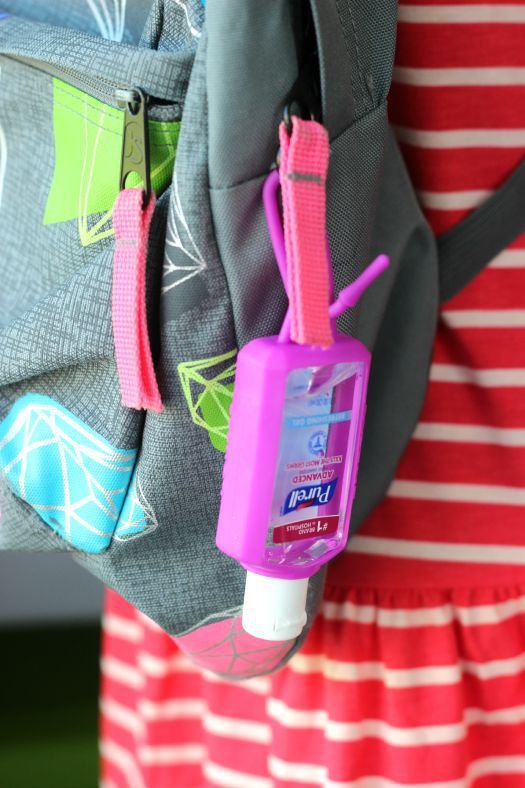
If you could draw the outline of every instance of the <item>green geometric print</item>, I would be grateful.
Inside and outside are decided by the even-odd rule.
[[[80,241],[84,246],[96,242],[113,234],[111,223],[112,208],[118,193],[122,142],[123,111],[111,107],[54,77],[53,82],[54,109],[53,114],[55,145],[55,168],[44,216],[44,225],[77,219]],[[158,194],[167,188],[171,180],[180,128],[180,122],[162,122],[149,120],[151,178],[154,191]],[[140,177],[133,173],[126,180],[126,187],[140,186]],[[88,218],[98,214],[94,221]]]
[[[230,410],[232,401],[236,362],[231,360],[235,358],[237,349],[219,356],[190,362],[183,362],[178,365],[178,371],[185,398],[189,408],[191,417],[195,424],[207,430],[212,445],[219,451],[226,453],[227,438]]]

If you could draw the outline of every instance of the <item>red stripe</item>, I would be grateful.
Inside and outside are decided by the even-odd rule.
[[[123,772],[112,762],[103,757],[101,758],[101,776],[104,781],[110,782],[112,788],[129,788],[129,781],[127,781]]]
[[[202,764],[198,763],[196,764],[158,765],[154,766],[149,766],[144,769],[145,775],[145,788],[167,788],[189,786],[198,786],[203,785],[202,780]],[[173,776],[175,772],[177,776],[177,783],[173,783]],[[134,787],[127,785],[126,788],[134,788]]]
[[[105,602],[105,612],[119,615],[130,620],[134,620],[137,616],[137,611],[125,599],[115,592],[111,591],[106,595]]]
[[[441,588],[469,588],[488,585],[492,588],[506,588],[525,583],[525,568],[520,566],[512,566],[493,564],[472,564],[434,560],[425,560],[356,555],[351,552],[352,546],[350,541],[349,552],[342,556],[330,571],[330,582],[339,588],[349,588],[405,589],[417,587],[422,590]],[[402,517],[402,506],[396,516]]]
[[[387,498],[374,510],[359,534],[390,538],[395,525],[395,538],[466,544],[495,544],[524,546],[523,527],[525,508],[518,506],[500,506],[470,503],[461,504],[443,501],[429,501],[411,499]],[[414,517],[419,526],[415,532],[413,527]],[[497,519],[497,533],[495,529],[495,519]],[[525,566],[521,572],[525,578]]]
[[[343,660],[347,654],[353,663],[381,662],[387,669],[398,670],[440,666],[453,666],[457,664],[457,642],[453,625],[418,627],[408,632],[401,628],[380,628],[381,652],[377,651],[378,630],[376,624],[364,625],[346,621],[327,621],[323,625],[324,653],[327,659]],[[465,628],[462,633],[467,651],[478,655],[479,659],[492,660],[513,658],[522,654],[521,631],[525,622],[525,614],[508,624],[506,637],[501,639],[501,624]],[[348,719],[348,713],[341,709],[341,720]],[[410,638],[411,647],[407,649],[407,643]],[[515,632],[511,638],[512,626]]]
[[[108,697],[122,705],[129,706],[133,706],[140,693],[121,682],[111,679],[106,676],[102,676],[101,683],[101,693],[102,697]]]
[[[249,774],[253,776],[268,777],[267,747],[255,742],[248,742],[237,739],[213,735],[207,735],[204,739],[208,749],[208,758],[215,764],[221,765],[226,768]]]
[[[452,229],[454,226],[467,217],[471,210],[448,210],[448,211],[429,209],[422,206],[423,212],[434,233],[438,236]]]
[[[460,693],[457,685],[429,685],[406,688],[392,688],[383,686],[378,682],[351,682],[324,680],[319,673],[305,676],[290,671],[283,674],[282,686],[276,683],[272,694],[291,708],[305,711],[323,708],[329,709],[331,719],[350,722],[362,720],[364,709],[367,719],[383,719],[392,726],[406,727],[411,718],[416,725],[447,724],[462,719],[465,708],[473,707],[488,710],[509,708],[525,705],[525,685],[522,674],[483,682],[467,674],[463,676]],[[415,638],[411,633],[405,633],[405,649],[410,650]],[[433,632],[416,632],[416,636],[432,641]],[[352,647],[348,640],[343,640],[341,654]],[[371,655],[374,659],[381,658],[376,644]],[[407,715],[407,709],[413,709],[414,715]],[[497,680],[498,692],[494,693],[494,685]],[[518,634],[517,645],[522,642]],[[500,630],[507,636],[505,627]],[[324,647],[319,643],[319,653]],[[382,640],[380,648],[383,653]]]
[[[218,713],[237,718],[242,718],[255,721],[263,719],[265,714],[266,700],[266,696],[255,692],[244,686],[243,682],[236,683],[237,693],[229,693],[228,690],[231,685],[226,685],[222,683],[207,682],[205,686],[206,697],[206,701],[210,710],[217,710]],[[224,705],[226,697],[227,702],[227,706]]]
[[[430,447],[428,441],[412,441],[402,459],[396,472],[398,479],[441,483],[495,485],[521,488],[525,471],[525,448],[449,442],[439,442],[439,445]],[[525,507],[516,507],[521,514],[522,524],[525,517]],[[475,512],[469,511],[467,515],[475,517]],[[520,539],[523,543],[523,527]]]
[[[115,637],[112,642],[111,651],[107,654],[111,657],[131,664],[136,659],[137,643],[120,637]],[[108,649],[104,647],[103,650],[103,656],[105,656]]]
[[[523,159],[523,150],[512,148],[481,148],[450,150],[422,148],[402,143],[401,147],[404,157],[411,172],[411,177],[415,188],[432,191],[456,191],[494,188],[513,172]]]
[[[145,743],[152,743],[156,746],[170,746],[174,744],[190,744],[201,743],[203,734],[202,720],[198,718],[193,718],[181,716],[174,719],[153,720],[149,719],[145,720],[145,730],[147,730],[147,738]]]
[[[465,424],[482,424],[506,428],[523,428],[525,421],[525,398],[521,389],[503,388],[483,388],[472,385],[436,382],[432,381],[429,386],[420,420],[426,421]]]
[[[444,311],[459,309],[525,309],[525,268],[523,269],[487,269],[482,272],[461,292],[446,304]],[[508,340],[505,334],[504,341],[500,342],[500,347]],[[485,335],[483,335],[483,342],[478,344],[483,344],[485,340]]]
[[[276,757],[285,760],[321,765],[327,764],[329,780],[351,782],[372,774],[377,777],[386,776],[396,784],[405,785],[415,782],[432,784],[439,781],[460,780],[464,777],[469,761],[490,757],[494,752],[501,756],[520,754],[515,742],[525,731],[524,726],[501,726],[489,729],[478,727],[467,732],[465,739],[459,742],[432,745],[430,741],[425,747],[403,747],[400,758],[399,748],[390,746],[381,740],[370,738],[355,743],[327,741],[322,732],[305,730],[283,732],[276,728],[274,750]]]
[[[101,741],[108,740],[112,741],[120,747],[128,750],[133,751],[136,741],[134,735],[128,730],[110,720],[106,715],[102,714],[100,718],[100,723]]]
[[[480,369],[509,369],[525,367],[525,329],[504,329],[500,328],[482,329],[469,328],[451,329],[446,326],[441,326],[433,354],[433,363],[448,364],[463,364]],[[493,395],[492,389],[484,395],[486,400],[490,400]],[[486,423],[496,426],[493,416],[492,421]],[[483,342],[476,342],[482,334]],[[467,420],[470,424],[475,420],[471,417]]]
[[[402,127],[431,131],[449,131],[459,129],[522,129],[524,122],[523,104],[525,100],[525,85],[507,85],[503,86],[485,85],[478,86],[466,85],[435,85],[431,86],[415,85],[404,83],[402,75],[399,82],[394,80],[391,90],[389,115],[391,122]],[[486,109],[491,102],[502,109],[496,114],[488,116]],[[448,108],[446,114],[439,110],[444,102]],[[458,176],[463,174],[464,166]],[[520,35],[523,40],[524,31]]]
[[[525,52],[523,46],[523,40],[525,25],[518,23],[433,23],[425,24],[406,22],[400,22],[398,26],[398,54],[395,65],[422,68],[439,68],[498,67],[511,65],[515,67],[525,66]],[[436,108],[445,119],[446,115],[443,111],[444,103],[439,103]],[[476,112],[477,108],[474,104],[473,111],[479,117],[484,117],[482,113]],[[413,26],[417,24],[417,34]]]
[[[358,722],[363,719],[363,710],[366,710],[366,719],[381,719],[393,726],[407,726],[406,703],[410,703],[412,708],[418,712],[415,717],[420,725],[433,724],[447,724],[461,718],[464,710],[463,700],[458,698],[457,687],[420,687],[409,690],[398,690],[385,689],[377,683],[362,683],[325,681],[318,675],[308,677],[308,683],[304,683],[303,676],[288,674],[285,689],[275,688],[273,695],[291,708],[306,711],[313,709],[328,709],[330,719],[346,722]],[[311,689],[314,682],[318,691]]]

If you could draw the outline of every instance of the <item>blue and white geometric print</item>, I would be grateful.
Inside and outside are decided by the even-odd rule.
[[[122,514],[126,514],[119,539],[137,535],[149,528],[148,516],[136,491],[136,477],[134,473],[137,456],[136,449],[118,449],[57,402],[47,397],[35,394],[28,394],[17,401],[7,416],[0,424],[0,468],[16,495],[29,504],[50,527],[76,549],[90,553],[100,553],[109,547]]]

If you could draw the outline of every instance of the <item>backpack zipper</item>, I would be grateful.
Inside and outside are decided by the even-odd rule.
[[[318,47],[315,28],[315,23],[309,0],[303,0],[295,6],[295,20],[294,29],[298,66],[298,76],[286,99],[283,118],[289,131],[291,130],[291,116],[293,115],[322,122],[321,80]]]
[[[124,110],[124,116],[122,138],[122,149],[120,179],[119,185],[121,190],[125,189],[126,180],[129,174],[133,172],[138,174],[142,180],[144,192],[144,206],[148,202],[151,192],[148,116],[148,98],[144,92],[137,87],[131,90],[119,89],[115,90],[115,97],[120,108]]]
[[[103,102],[116,108],[121,108],[117,94],[121,92],[134,93],[141,92],[147,101],[148,117],[153,120],[160,120],[168,122],[179,122],[182,117],[183,102],[144,94],[137,88],[133,86],[127,88],[123,86],[122,82],[101,77],[91,78],[86,74],[67,68],[59,67],[40,60],[11,55],[2,56],[36,69],[61,80]]]

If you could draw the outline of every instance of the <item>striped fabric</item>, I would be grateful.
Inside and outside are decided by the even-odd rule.
[[[164,634],[115,595],[108,596],[103,660],[102,723],[103,785],[107,788],[149,788],[223,786],[227,788],[395,788],[518,788],[525,785],[525,264],[525,238],[520,238],[442,310],[424,411],[387,496],[331,570],[322,611],[303,650],[277,675],[231,685],[192,667]],[[396,70],[391,96],[391,115],[424,210],[436,233],[446,231],[484,200],[522,160],[525,146],[525,3],[423,2],[401,3]]]

